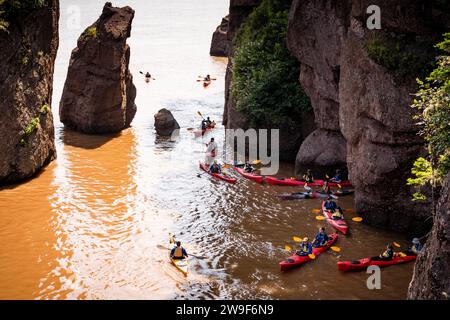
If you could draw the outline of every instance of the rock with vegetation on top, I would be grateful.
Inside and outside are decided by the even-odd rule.
[[[78,39],[77,46],[72,52],[68,72],[60,105],[60,118],[64,125],[78,131],[89,133],[109,133],[118,132],[129,126],[136,112],[135,97],[137,92],[129,69],[130,49],[125,40],[130,36],[132,21],[134,17],[134,10],[128,6],[121,8],[113,7],[109,2],[104,5],[103,11],[99,19],[85,30]]]
[[[170,111],[164,108],[160,110],[159,110],[157,114],[155,114],[155,128],[158,135],[163,136],[171,136],[174,131],[179,129],[180,127],[178,123]]]
[[[288,45],[291,52],[301,63],[300,81],[311,100],[316,123],[321,132],[332,131],[334,135],[341,135],[346,142],[346,148],[336,147],[336,160],[346,159],[350,177],[355,187],[356,210],[364,216],[365,222],[381,227],[404,231],[422,233],[429,228],[429,203],[412,203],[412,192],[405,186],[413,162],[423,149],[423,142],[417,135],[418,127],[412,118],[411,95],[417,88],[416,77],[421,77],[429,64],[434,61],[433,46],[448,27],[448,13],[440,5],[418,0],[413,1],[401,0],[390,1],[348,0],[344,1],[320,0],[294,0],[291,8],[288,32]],[[369,30],[365,24],[369,16],[366,12],[367,7],[373,4],[381,8],[382,30]],[[323,144],[316,144],[316,152],[327,152]],[[309,154],[299,154],[298,160],[310,159]],[[311,148],[301,146],[300,151],[311,152]],[[310,143],[309,138],[303,143]]]
[[[225,16],[222,20],[221,24],[218,26],[213,34],[211,44],[210,51],[210,55],[212,56],[227,57],[229,49],[230,43],[227,33],[228,33],[228,28],[229,16]]]
[[[54,141],[54,128],[51,108],[53,84],[53,77],[54,63],[58,47],[58,33],[59,1],[26,1],[0,1],[0,83],[0,184],[9,184],[32,176],[44,166],[56,158],[56,151]]]

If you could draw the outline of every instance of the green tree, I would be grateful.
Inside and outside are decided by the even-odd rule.
[[[236,109],[246,115],[252,127],[268,127],[291,126],[302,117],[303,113],[311,110],[310,101],[300,86],[298,80],[300,69],[299,63],[289,52],[286,45],[286,36],[289,10],[292,0],[263,0],[250,16],[237,35],[235,42],[235,52],[233,64],[232,92],[236,102]]]
[[[416,94],[412,107],[418,109],[419,113],[415,117],[421,128],[419,133],[424,139],[427,145],[428,155],[427,159],[423,158],[419,158],[415,163],[412,172],[415,177],[408,179],[408,184],[419,188],[425,185],[430,184],[434,186],[441,183],[443,179],[450,171],[450,33],[446,33],[442,42],[435,46],[442,51],[442,55],[438,59],[437,66],[424,81],[417,80],[420,88]],[[424,199],[424,196],[419,192],[414,195],[414,199]]]

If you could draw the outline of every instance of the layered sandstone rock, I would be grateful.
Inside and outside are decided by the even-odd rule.
[[[413,161],[421,152],[423,144],[416,134],[418,129],[411,117],[411,93],[416,91],[415,73],[405,69],[400,77],[399,70],[391,70],[368,56],[368,43],[376,37],[391,37],[396,41],[404,36],[418,43],[423,38],[436,42],[446,15],[424,1],[367,1],[359,0],[331,1],[313,0],[305,1],[295,0],[291,10],[288,34],[289,48],[302,64],[300,82],[311,99],[319,130],[305,140],[297,157],[297,165],[310,164],[331,165],[346,158],[350,175],[356,190],[356,208],[364,217],[366,222],[382,227],[413,232],[423,232],[428,226],[422,223],[429,214],[428,205],[413,203],[405,185]],[[373,31],[366,28],[367,8],[371,4],[379,5],[382,13],[382,31]],[[328,156],[331,145],[336,147],[336,158]],[[326,140],[330,143],[313,143]],[[416,55],[420,56],[423,52],[418,51]],[[346,149],[342,146],[346,140]]]
[[[229,51],[230,41],[228,38],[228,31],[229,15],[223,18],[220,25],[218,26],[213,34],[211,44],[210,51],[210,55],[212,56],[227,57]]]
[[[435,216],[433,218],[434,222],[432,230],[422,252],[418,256],[415,266],[413,278],[408,291],[408,299],[450,299],[450,173],[444,184],[438,204]]]
[[[53,69],[58,46],[59,0],[48,1],[44,7],[26,5],[6,18],[9,24],[6,31],[0,31],[0,122],[0,184],[6,184],[30,177],[51,161],[56,158],[53,119],[51,108],[53,83]],[[2,6],[11,6],[8,2]]]
[[[164,108],[160,110],[159,110],[157,114],[154,115],[155,119],[155,128],[158,135],[165,136],[170,136],[175,130],[179,130],[181,128],[180,127],[178,123],[170,111]]]
[[[104,133],[117,132],[129,126],[136,112],[136,106],[134,102],[136,91],[129,68],[130,49],[125,40],[130,36],[132,21],[134,17],[134,10],[129,7],[118,8],[114,7],[108,2],[104,7],[100,18],[83,32],[77,42],[77,46],[72,52],[68,73],[60,105],[60,119],[67,126],[78,131],[90,133]]]

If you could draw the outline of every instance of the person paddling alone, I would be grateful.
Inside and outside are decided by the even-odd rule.
[[[309,237],[305,237],[300,244],[300,249],[297,251],[296,252],[297,255],[302,256],[307,256],[310,254],[312,254],[312,245],[308,238]]]
[[[330,181],[336,183],[341,183],[342,181],[341,171],[338,169],[337,169],[334,177],[331,178]]]
[[[334,212],[337,208],[337,206],[336,202],[333,201],[331,197],[328,197],[325,203],[325,205],[324,205],[326,210]]]
[[[328,236],[325,231],[325,228],[323,227],[322,226],[319,230],[319,232],[316,236],[312,243],[315,248],[320,247],[325,246],[329,239]]]
[[[180,241],[176,241],[176,246],[171,250],[171,254],[170,255],[172,259],[184,259],[188,257],[188,255],[185,249],[181,246],[181,242]]]
[[[211,78],[209,74],[204,78],[204,81],[208,82],[211,81]]]
[[[145,81],[148,82],[150,81],[152,77],[150,73],[148,72],[146,72],[145,77]]]
[[[418,254],[423,248],[422,244],[421,244],[419,239],[417,238],[413,238],[411,248],[405,251],[406,256],[407,255],[418,255]]]

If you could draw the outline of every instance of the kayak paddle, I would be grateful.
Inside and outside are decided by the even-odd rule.
[[[294,236],[293,235],[293,240],[296,242],[301,242],[302,241],[300,237]]]
[[[330,247],[332,251],[336,252],[340,252],[341,250],[342,249],[336,246],[332,246]]]
[[[393,242],[393,245],[399,248],[402,246],[396,242]]]
[[[197,111],[197,114],[200,115],[200,118],[201,116],[204,121],[204,118],[201,112],[199,111]]]
[[[289,245],[285,245],[284,249],[287,251],[290,251],[288,252],[292,251],[292,249]]]
[[[310,212],[315,213],[320,213],[321,211],[321,209],[312,209],[312,211]]]
[[[355,222],[361,222],[363,219],[360,217],[355,217],[351,219],[339,219],[342,220],[351,220]],[[328,219],[324,216],[316,216],[316,220],[322,221]]]

